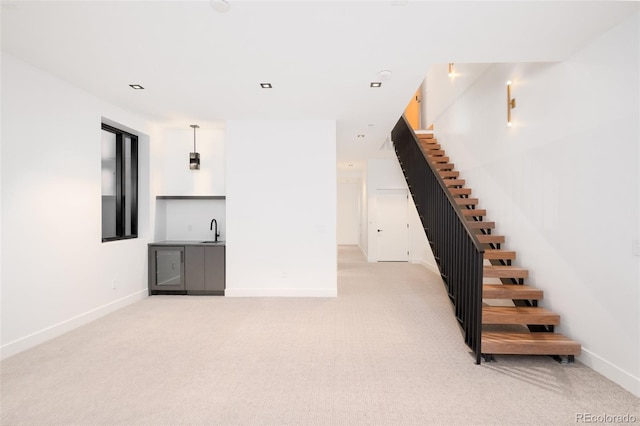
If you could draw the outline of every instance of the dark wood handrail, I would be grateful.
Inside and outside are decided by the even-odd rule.
[[[465,342],[474,352],[478,365],[481,360],[482,305],[482,286],[484,249],[473,231],[469,226],[466,218],[447,188],[445,183],[434,166],[429,162],[420,147],[418,139],[404,117],[401,117],[391,133],[393,144],[422,223],[428,238],[451,301],[455,307],[455,314],[465,334]]]

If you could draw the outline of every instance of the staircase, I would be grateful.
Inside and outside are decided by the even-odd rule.
[[[503,249],[506,238],[492,233],[496,222],[486,221],[487,211],[479,206],[479,199],[472,197],[472,189],[465,187],[465,180],[460,178],[460,174],[435,138],[432,132],[417,134],[420,149],[432,167],[442,179],[447,191],[460,209],[465,220],[484,250],[484,263],[482,267],[481,352],[485,360],[489,360],[498,354],[523,355],[550,355],[562,362],[573,362],[575,355],[579,355],[581,350],[580,344],[554,332],[554,326],[559,325],[560,315],[538,306],[538,301],[543,298],[543,291],[524,284],[529,274],[527,269],[511,265],[516,258],[516,252]]]

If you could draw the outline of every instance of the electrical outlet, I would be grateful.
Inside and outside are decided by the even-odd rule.
[[[190,233],[192,230],[192,224],[190,224],[187,226],[187,229]]]
[[[117,281],[118,280],[114,279],[112,281],[112,288],[114,291],[117,287]]]
[[[634,240],[633,241],[632,250],[632,254],[635,256],[640,256],[640,239],[636,239]]]

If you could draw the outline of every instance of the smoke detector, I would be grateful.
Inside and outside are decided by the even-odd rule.
[[[386,70],[381,70],[378,74],[381,80],[384,80],[390,77],[392,73],[392,71],[388,70],[384,69]]]
[[[221,13],[225,13],[229,11],[230,9],[230,5],[228,1],[226,0],[210,0],[210,6],[215,10]]]

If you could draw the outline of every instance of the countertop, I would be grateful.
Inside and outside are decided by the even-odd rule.
[[[212,240],[171,240],[169,241],[164,241],[149,243],[149,246],[225,246],[225,241],[221,241],[215,242]]]

